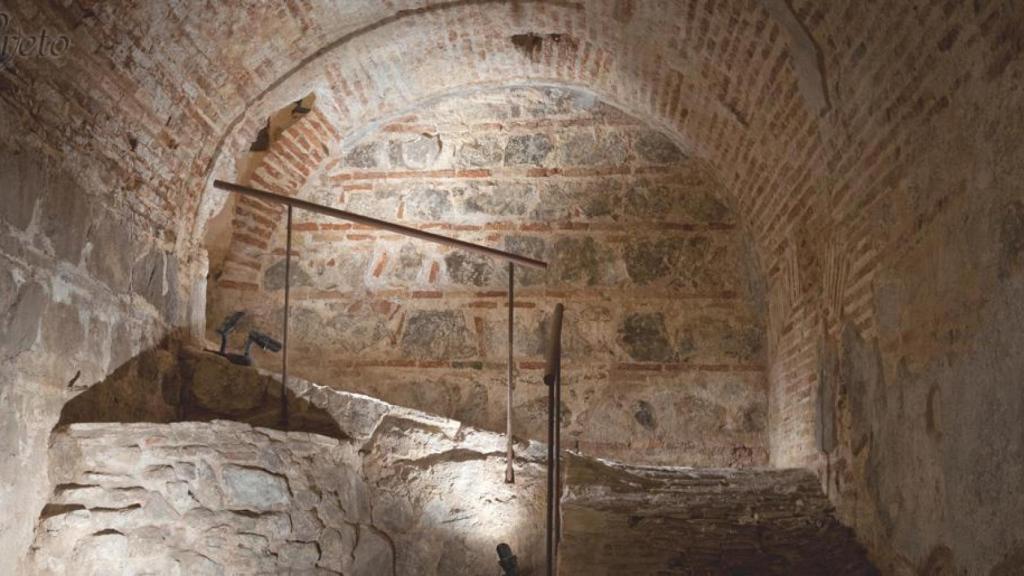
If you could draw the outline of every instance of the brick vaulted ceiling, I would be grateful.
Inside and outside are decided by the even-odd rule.
[[[1022,13],[1015,0],[962,2],[619,0],[568,2],[304,0],[281,2],[47,2],[4,0],[0,6],[21,29],[46,29],[69,36],[73,49],[61,59],[20,59],[0,77],[0,97],[11,112],[0,118],[0,129],[69,171],[106,206],[131,212],[165,250],[174,250],[190,278],[202,274],[201,244],[207,222],[225,199],[209,187],[213,177],[236,178],[236,162],[274,111],[313,92],[324,155],[366,127],[430,99],[472,86],[540,83],[585,89],[667,134],[687,153],[709,162],[755,248],[769,295],[768,342],[772,463],[826,467],[815,449],[813,423],[822,366],[839,342],[854,350],[876,341],[884,354],[897,350],[901,376],[924,370],[952,344],[930,336],[979,328],[971,313],[985,302],[983,290],[1016,271],[1016,253],[1003,251],[998,262],[971,258],[966,248],[952,254],[957,265],[941,266],[923,256],[954,208],[980,216],[970,221],[970,242],[1015,247],[1006,203],[1022,180],[1019,158],[1010,153],[1023,125],[1019,104]],[[940,283],[956,267],[978,273],[976,283]],[[890,510],[866,510],[850,503],[847,518],[889,518]],[[868,530],[864,537],[881,543],[887,533]],[[319,154],[311,141],[308,155],[315,164]],[[841,491],[846,478],[839,472],[833,480]],[[914,331],[903,320],[919,318]]]

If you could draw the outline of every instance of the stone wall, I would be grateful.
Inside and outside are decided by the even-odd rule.
[[[299,195],[318,202],[547,260],[549,271],[516,270],[516,360],[520,384],[515,399],[516,433],[537,439],[546,422],[546,389],[539,385],[547,317],[556,302],[566,303],[566,442],[585,453],[635,462],[747,467],[767,462],[762,298],[750,249],[706,164],[688,158],[666,137],[585,92],[556,88],[482,89],[444,98],[355,137],[313,173]],[[295,216],[290,358],[293,373],[346,390],[355,390],[494,430],[504,430],[508,272],[503,262],[367,229],[300,211]],[[236,203],[231,244],[209,287],[210,329],[233,309],[251,313],[234,344],[240,346],[249,326],[279,335],[283,300],[285,239],[280,209],[245,199]],[[309,123],[299,120],[254,171],[253,185],[271,187],[301,155],[292,142],[306,138]],[[263,355],[264,367],[277,360]]]
[[[0,402],[5,408],[0,415],[0,452],[4,461],[0,475],[0,573],[17,573],[14,565],[28,544],[33,522],[46,491],[46,440],[64,402],[115,370],[139,352],[158,343],[179,326],[188,306],[182,285],[187,283],[187,267],[177,255],[171,229],[155,213],[144,219],[102,192],[85,168],[84,158],[62,158],[29,142],[19,116],[0,103],[0,195]],[[111,183],[116,176],[110,172],[104,176]]]
[[[362,395],[340,392],[296,378],[290,381],[288,429],[279,427],[279,381],[253,369],[234,365],[215,355],[186,348],[179,351],[160,350],[147,353],[68,404],[51,439],[50,475],[55,486],[37,521],[36,539],[26,572],[34,574],[132,574],[144,569],[162,574],[301,573],[378,576],[476,574],[494,573],[497,543],[510,543],[526,570],[537,570],[542,561],[546,448],[535,443],[516,442],[516,485],[505,484],[505,441],[501,435],[479,431],[455,421],[399,407]]]
[[[526,570],[536,570],[542,560],[543,469],[534,462],[541,450],[531,450],[517,485],[504,485],[501,438],[461,429],[457,423],[413,413],[383,414],[375,424],[372,437],[344,441],[306,433],[274,431],[231,422],[156,424],[73,424],[54,435],[50,473],[57,486],[43,511],[30,560],[31,573],[43,575],[104,575],[144,573],[194,575],[250,574],[262,573],[341,574],[360,576],[489,574],[495,572],[497,542],[512,544]]]

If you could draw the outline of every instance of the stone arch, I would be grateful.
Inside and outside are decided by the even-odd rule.
[[[789,57],[787,37],[763,7],[741,2],[702,14],[682,6],[665,7],[665,18],[634,21],[646,32],[643,47],[632,41],[637,30],[624,27],[612,5],[584,10],[573,4],[496,4],[471,2],[446,5],[443,9],[407,12],[325,47],[284,76],[252,102],[221,141],[204,187],[215,177],[232,176],[233,152],[247,144],[269,111],[314,90],[320,97],[323,116],[340,138],[429,96],[455,87],[514,82],[540,82],[581,86],[670,134],[684,148],[710,162],[751,236],[770,297],[769,334],[773,461],[785,465],[816,464],[811,396],[818,358],[813,346],[819,323],[820,278],[816,253],[804,249],[809,234],[831,231],[821,203],[829,199],[821,193],[825,166],[814,160],[824,149],[817,118],[803,99]],[[196,215],[196,234],[216,207],[219,194],[206,192]],[[727,42],[705,43],[708,28],[724,29],[735,23],[736,29]],[[802,275],[793,296],[785,279]],[[451,30],[447,37],[437,38],[436,30]],[[687,22],[682,30],[672,23]]]
[[[667,13],[662,22],[647,22],[650,37],[662,39],[676,51],[637,48],[621,30],[610,7],[602,11],[585,11],[573,3],[523,3],[518,5],[484,2],[457,2],[436,10],[410,11],[328,45],[282,77],[250,103],[221,140],[207,176],[206,186],[215,176],[232,174],[234,155],[246,146],[267,117],[285,102],[291,102],[312,91],[322,96],[322,112],[342,136],[435,95],[474,85],[535,82],[583,87],[625,111],[669,132],[683,148],[718,165],[750,161],[763,166],[774,159],[767,143],[750,144],[741,151],[729,145],[740,137],[779,127],[772,113],[793,115],[795,133],[810,132],[811,115],[806,111],[787,63],[786,40],[765,9],[737,5],[703,16],[701,23],[690,22],[686,46],[673,39],[678,32]],[[705,46],[695,26],[724,25],[747,8],[758,16],[741,20],[743,27],[735,32],[753,29],[755,39],[746,47],[747,59],[737,58],[739,39],[721,46]],[[206,191],[196,224],[198,234],[215,207],[219,194]],[[744,77],[754,78],[758,93],[740,89]],[[726,185],[751,174],[722,173]],[[774,107],[758,106],[756,99],[771,95]],[[437,38],[434,30],[451,30],[446,38]]]

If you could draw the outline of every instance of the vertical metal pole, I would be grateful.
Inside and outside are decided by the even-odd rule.
[[[546,540],[547,562],[547,576],[554,576],[555,572],[554,505],[555,478],[556,474],[554,464],[556,456],[554,437],[555,420],[554,416],[555,386],[548,384],[548,407],[549,411],[548,426],[547,488]]]
[[[547,574],[553,576],[557,573],[558,553],[558,545],[560,538],[560,407],[561,337],[564,308],[563,304],[557,304],[551,319],[545,370],[544,381],[548,388],[548,461],[547,528],[546,533],[547,555]]]
[[[561,499],[560,448],[561,424],[561,374],[559,357],[559,364],[554,383],[552,387],[554,392],[554,470],[553,480],[554,484],[553,524],[554,544],[553,560],[556,575],[558,571],[558,561],[561,532],[560,527],[561,523],[560,506]]]
[[[287,211],[286,249],[285,268],[285,286],[283,320],[282,365],[281,408],[281,420],[284,427],[288,427],[288,402],[287,398],[288,372],[288,339],[290,296],[290,268],[292,251],[293,209],[289,204]]]
[[[508,356],[507,411],[507,425],[506,429],[507,445],[505,482],[510,484],[515,482],[515,476],[513,464],[514,460],[513,429],[513,411],[514,367],[514,263],[508,262],[508,339],[507,346]]]

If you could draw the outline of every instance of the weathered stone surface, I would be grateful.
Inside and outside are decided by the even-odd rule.
[[[18,292],[18,287],[12,270],[6,267],[0,269],[0,318],[5,319],[0,321],[6,320],[7,314],[10,308],[16,300]]]
[[[333,440],[301,433],[278,433],[251,428],[243,424],[220,422],[209,424],[75,424],[62,433],[55,446],[63,458],[52,470],[60,485],[88,487],[55,492],[54,499],[61,505],[41,520],[48,530],[39,535],[35,567],[39,574],[106,574],[149,570],[172,557],[186,573],[250,573],[312,570],[322,556],[318,542],[297,540],[309,505],[315,515],[321,503],[299,499],[299,493],[312,490],[329,494],[337,489],[336,473],[339,467],[361,470],[356,451]],[[342,541],[342,554],[362,560],[355,543]],[[333,527],[335,534],[358,529],[358,524],[342,521]],[[196,496],[195,500],[178,496],[179,486]],[[146,439],[143,451],[136,447],[138,437]],[[151,534],[154,526],[159,526],[159,534]],[[86,554],[70,551],[89,550]]]
[[[684,158],[683,154],[671,139],[660,132],[651,130],[639,132],[633,145],[637,154],[642,160],[655,164],[670,164],[678,162]]]
[[[1007,204],[1000,222],[1000,250],[999,257],[1000,275],[1005,278],[1009,276],[1013,271],[1023,269],[1022,257],[1024,253],[1024,201],[1014,201]]]
[[[88,242],[91,247],[87,261],[87,269],[95,278],[108,284],[112,290],[120,292],[128,291],[135,251],[134,244],[130,229],[126,222],[111,214],[99,219],[89,231]]]
[[[582,130],[572,133],[561,146],[562,163],[572,166],[613,165],[619,165],[624,164],[627,156],[627,142],[624,134],[616,131],[611,132],[603,131]]]
[[[375,143],[363,143],[355,146],[344,155],[344,160],[345,165],[355,168],[373,168],[380,165],[380,147]]]
[[[517,135],[510,137],[505,148],[504,163],[509,166],[522,165],[543,165],[553,149],[553,145],[550,138],[544,134],[530,134],[526,135]]]
[[[532,185],[527,183],[510,183],[499,187],[471,185],[462,193],[462,202],[464,211],[469,215],[485,215],[497,218],[507,219],[526,215],[532,206],[538,201],[536,188]]]
[[[66,384],[73,383],[81,374],[82,362],[77,362],[87,342],[85,328],[82,323],[80,308],[69,303],[57,302],[51,302],[47,307],[40,326],[41,344],[48,350],[60,350],[63,355],[53,363],[54,375]]]
[[[450,280],[455,283],[459,284],[479,287],[492,285],[496,270],[497,262],[490,258],[466,252],[457,251],[451,253],[445,257],[446,271]]]
[[[84,191],[75,183],[64,175],[52,175],[44,180],[46,189],[35,192],[42,195],[39,218],[41,230],[48,240],[57,258],[78,265],[86,241],[86,237],[93,218],[92,212],[93,208]]]
[[[632,280],[642,285],[662,283],[691,290],[720,290],[736,283],[736,266],[721,266],[722,262],[732,257],[727,247],[717,244],[713,239],[706,236],[692,236],[649,240],[645,239],[632,242],[627,246],[624,257],[626,268]]]
[[[454,311],[415,311],[406,319],[407,326],[401,342],[403,351],[408,357],[432,359],[465,357],[476,353],[472,341],[472,336],[461,314]]]
[[[264,289],[270,291],[283,290],[285,286],[285,276],[286,262],[282,259],[265,270],[263,276],[263,285]],[[312,285],[312,280],[308,272],[305,271],[300,263],[292,261],[289,272],[291,287],[296,288],[308,286]]]
[[[604,467],[580,458],[570,458],[566,464],[565,495],[563,499],[563,535],[559,565],[561,574],[597,576],[619,576],[659,574],[834,574],[863,575],[878,574],[848,529],[838,523],[813,474],[798,470],[749,471],[673,468]]]
[[[60,419],[60,425],[83,422],[170,422],[182,419],[197,421],[228,419],[274,428],[282,427],[280,381],[271,376],[239,366],[218,355],[185,347],[181,349],[155,349],[142,354],[121,366],[108,378],[75,397],[64,405]],[[318,388],[305,382],[302,386],[288,392],[287,405],[289,416],[285,429],[314,433],[336,438],[350,437],[356,431],[341,431],[327,410],[326,398],[317,392]]]
[[[151,304],[167,318],[174,318],[177,312],[179,293],[179,287],[177,281],[177,260],[171,255],[156,248],[152,248],[132,267],[132,282],[133,290]]]
[[[403,245],[399,251],[390,272],[390,277],[400,282],[410,283],[416,280],[419,276],[422,270],[425,258],[416,245],[409,243]]]
[[[358,533],[358,539],[354,555],[355,559],[353,569],[354,574],[394,574],[395,560],[395,553],[390,542],[383,536],[371,527],[360,526]]]
[[[488,167],[500,165],[502,161],[504,153],[504,148],[501,141],[497,138],[489,137],[478,137],[463,143],[459,148],[457,158],[461,166],[466,167]]]
[[[433,221],[444,218],[450,214],[453,208],[451,199],[447,191],[435,188],[422,188],[411,192],[405,199],[406,213],[411,218]]]
[[[627,352],[634,360],[645,361],[665,362],[672,361],[675,357],[674,351],[668,337],[663,316],[659,313],[647,314],[632,314],[625,318],[619,333]]]
[[[290,498],[287,480],[283,477],[275,475],[259,469],[236,466],[225,466],[222,472],[227,506],[247,510],[266,510],[278,507],[287,503]]]
[[[556,240],[552,246],[551,257],[554,265],[549,273],[562,282],[572,284],[597,285],[608,276],[607,264],[611,258],[606,247],[600,245],[592,238],[577,239],[577,238],[564,237]]]
[[[396,166],[414,169],[425,169],[434,166],[441,154],[443,145],[440,137],[433,135],[421,134],[411,139],[399,142],[392,142],[392,146],[389,152],[391,159],[392,166]]]
[[[544,238],[536,236],[506,236],[505,241],[505,249],[510,252],[537,259],[543,259],[547,250],[547,244]],[[515,281],[518,286],[528,286],[543,283],[546,278],[546,272],[520,268],[515,271]]]
[[[364,274],[372,260],[372,253],[368,250],[336,251],[332,251],[331,265],[320,264],[309,268],[310,276],[316,278],[312,285],[319,289],[338,291],[350,290],[364,286]],[[231,309],[238,309],[236,301]]]
[[[30,161],[26,155],[4,153],[0,158],[0,163],[4,168],[0,170],[0,188],[3,192],[5,203],[4,208],[0,213],[0,220],[5,221],[18,230],[25,230],[31,222],[38,200],[42,195],[45,189],[45,181],[42,177],[42,167]]]
[[[370,193],[363,192],[346,195],[345,209],[359,214],[386,219],[394,219],[398,211],[401,199],[395,191],[389,190],[381,190]]]
[[[12,357],[28,350],[36,343],[39,333],[40,322],[45,312],[48,302],[44,288],[38,282],[28,281],[19,288],[16,298],[8,311],[1,318],[5,327],[4,337],[0,342],[4,357]]]
[[[463,550],[456,574],[487,573],[494,565],[494,544],[480,532],[488,526],[501,527],[501,538],[513,542],[525,570],[540,568],[542,470],[538,465],[543,449],[533,445],[520,447],[521,484],[513,488],[502,481],[502,437],[462,427],[459,423],[391,406],[369,398],[328,390],[298,381],[297,395],[319,394],[341,428],[358,432],[350,441],[257,428],[234,422],[155,424],[74,424],[62,428],[54,440],[56,458],[51,472],[58,486],[40,522],[32,565],[39,574],[107,574],[109,560],[118,562],[116,570],[131,573],[175,562],[190,573],[277,573],[320,569],[362,576],[413,575],[449,576],[451,566],[438,561],[442,550]],[[120,546],[114,559],[95,554],[72,556],[70,551],[100,546]],[[124,541],[95,542],[96,534],[123,536]],[[364,421],[376,406],[380,417]]]

